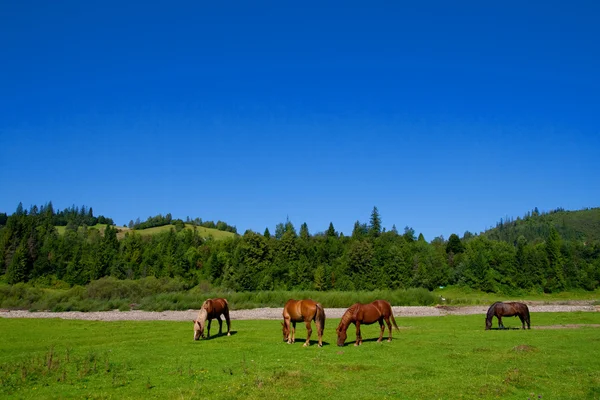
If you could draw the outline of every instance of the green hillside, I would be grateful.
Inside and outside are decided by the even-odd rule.
[[[212,237],[217,240],[235,237],[235,233],[197,226],[195,227],[191,224],[185,224],[185,229],[191,230],[196,229],[200,236],[205,238]],[[152,235],[167,232],[171,229],[175,229],[175,226],[171,225],[165,225],[163,226],[137,230],[133,230],[126,227],[115,227],[118,231],[117,238],[123,238],[127,232],[134,232],[143,236]],[[103,233],[106,228],[107,224],[97,224],[87,228],[90,229],[96,229]],[[57,232],[60,234],[65,234],[66,226],[56,226]]]
[[[211,236],[215,239],[219,239],[231,238],[235,236],[235,234],[231,232],[223,231],[215,229],[208,228],[200,226],[195,226],[191,224],[185,224],[185,229],[192,230],[195,228],[201,237],[207,237]],[[160,233],[167,232],[171,229],[175,229],[174,225],[166,225],[162,226],[138,230],[134,230],[141,235],[151,235]],[[127,228],[117,228],[120,230],[119,235],[124,235],[126,232],[130,232],[131,230]]]
[[[548,236],[551,226],[555,227],[563,239],[571,241],[590,242],[595,242],[600,241],[600,208],[593,208],[575,211],[567,211],[560,209],[544,213],[539,213],[535,211],[528,213],[525,217],[510,221],[501,221],[496,227],[482,233],[490,239],[504,241],[512,243],[516,241],[520,236],[524,236],[528,241],[532,242],[545,240]]]

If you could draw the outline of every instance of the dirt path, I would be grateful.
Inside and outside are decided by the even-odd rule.
[[[122,312],[117,310],[98,312],[31,312],[23,310],[0,310],[0,318],[52,318],[105,321],[151,321],[155,320],[170,321],[191,321],[196,318],[198,310],[152,312],[136,310]],[[393,307],[394,315],[398,317],[421,317],[434,316],[457,315],[485,314],[489,306],[484,305],[480,306],[439,306],[431,307],[425,306]],[[277,320],[282,318],[282,308],[257,308],[242,310],[231,310],[230,315],[232,320]],[[573,312],[577,311],[594,312],[600,312],[600,306],[592,305],[592,302],[578,302],[574,304],[553,304],[555,305],[528,304],[531,313],[548,312]],[[328,318],[340,318],[346,310],[345,308],[326,308],[325,312]]]

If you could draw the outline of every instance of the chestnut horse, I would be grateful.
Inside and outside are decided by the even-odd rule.
[[[362,338],[360,328],[361,323],[368,325],[379,321],[380,327],[380,335],[377,341],[378,343],[382,341],[385,328],[383,321],[387,323],[389,334],[388,342],[392,341],[392,327],[390,319],[396,330],[399,330],[392,312],[391,304],[384,300],[377,300],[368,304],[363,304],[357,303],[348,308],[342,317],[340,322],[336,330],[338,338],[337,343],[338,346],[344,346],[347,335],[348,326],[352,323],[356,325],[356,339],[355,346],[362,345]]]
[[[518,316],[522,323],[522,328],[525,329],[525,322],[527,326],[530,330],[530,314],[527,305],[523,303],[513,302],[509,302],[505,303],[501,302],[496,302],[490,306],[487,312],[485,326],[485,330],[491,329],[493,316],[497,316],[499,329],[505,329],[502,320],[503,316],[509,317],[514,316]]]
[[[318,346],[322,348],[322,337],[325,326],[325,313],[321,304],[310,299],[300,300],[289,299],[286,303],[283,310],[283,340],[290,344],[295,343],[295,336],[296,322],[304,322],[307,330],[307,337],[303,347],[310,346],[310,339],[312,332],[311,321],[315,321],[318,337]],[[292,327],[290,336],[290,323]]]
[[[227,300],[223,298],[217,298],[213,299],[207,299],[202,305],[196,320],[193,320],[194,324],[194,340],[199,340],[200,337],[205,338],[204,331],[206,322],[208,319],[207,333],[207,337],[210,337],[210,332],[211,322],[214,318],[218,319],[219,325],[219,334],[222,334],[222,324],[221,315],[224,315],[227,325],[227,336],[231,336],[230,331],[230,325],[229,308]]]

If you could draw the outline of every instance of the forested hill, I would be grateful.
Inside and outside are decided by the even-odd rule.
[[[558,209],[544,213],[540,213],[537,208],[526,214],[523,218],[502,220],[498,223],[496,227],[483,233],[483,235],[492,240],[504,241],[510,243],[516,243],[519,237],[523,236],[528,242],[544,242],[549,236],[552,226],[556,229],[563,240],[585,242],[595,242],[600,241],[600,208],[593,208],[575,211],[566,211],[563,209]]]
[[[440,286],[460,285],[489,292],[513,293],[516,289],[550,292],[575,289],[596,290],[600,285],[600,212],[598,208],[571,212],[556,210],[543,214],[535,210],[522,218],[500,222],[496,228],[478,235],[466,235],[461,239],[454,233],[446,240],[441,236],[429,242],[406,226],[403,233],[383,228],[378,208],[374,206],[369,223],[356,222],[351,235],[341,235],[330,222],[327,232],[311,234],[305,222],[297,230],[290,220],[277,224],[273,236],[267,228],[263,234],[248,230],[242,235],[235,234],[235,227],[219,222],[214,227],[231,230],[221,232],[229,236],[218,240],[204,237],[199,229],[210,222],[196,220],[191,230],[183,220],[172,220],[169,215],[149,218],[150,227],[132,222],[130,230],[119,239],[117,227],[106,224],[102,230],[76,226],[77,220],[69,220],[61,233],[55,226],[56,213],[48,206],[41,212],[33,208],[27,212],[21,206],[13,215],[0,214],[0,284],[30,283],[36,285],[84,285],[107,276],[119,279],[136,279],[148,277],[181,279],[190,287],[201,284],[233,291],[272,290],[328,290],[351,291],[418,287],[430,290]],[[81,215],[76,209],[67,216]],[[143,234],[149,229],[156,230],[151,234]]]

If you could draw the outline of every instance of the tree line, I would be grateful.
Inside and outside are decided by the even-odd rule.
[[[519,289],[552,292],[570,289],[595,290],[600,283],[600,242],[564,239],[554,225],[547,226],[547,235],[533,239],[520,235],[513,241],[494,239],[492,234],[453,234],[446,240],[441,236],[428,243],[409,226],[399,233],[394,225],[389,231],[382,227],[381,216],[374,206],[369,223],[356,222],[351,235],[346,236],[336,231],[331,222],[326,231],[311,234],[305,222],[297,229],[290,220],[276,225],[274,235],[267,228],[262,234],[248,230],[244,234],[221,240],[203,237],[194,229],[174,229],[153,235],[142,235],[134,230],[128,232],[119,240],[116,227],[108,224],[103,231],[84,225],[74,228],[68,227],[62,235],[57,232],[54,216],[46,206],[43,212],[16,212],[0,221],[0,272],[7,283],[63,281],[71,285],[83,285],[106,276],[122,279],[136,279],[146,277],[179,277],[192,284],[207,282],[214,286],[239,291],[266,290],[364,290],[409,288],[414,287],[431,289],[448,285],[463,285],[484,291],[509,293]]]
[[[228,232],[237,233],[237,228],[219,220],[215,223],[214,221],[204,221],[200,218],[190,219],[189,215],[185,222],[180,219],[173,219],[171,213],[167,213],[166,215],[159,214],[153,217],[148,217],[146,221],[142,222],[138,217],[136,221],[130,220],[127,228],[139,230],[169,225],[184,226],[186,223],[191,225],[204,227]]]

